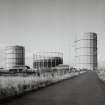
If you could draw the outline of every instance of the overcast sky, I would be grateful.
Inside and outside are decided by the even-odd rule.
[[[64,63],[69,64],[73,64],[74,62],[74,54],[73,43],[75,39],[76,35],[78,35],[82,34],[86,32],[94,32],[98,33],[98,57],[99,61],[101,61],[105,60],[105,54],[104,56],[105,50],[105,0],[0,0],[0,47],[3,48],[8,45],[16,45],[14,44],[20,45],[24,45],[26,49],[26,56],[30,57],[30,56],[33,52],[40,51],[60,51],[64,53]],[[1,59],[2,61],[2,56]]]

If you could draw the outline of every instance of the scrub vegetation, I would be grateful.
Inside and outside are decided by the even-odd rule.
[[[0,76],[0,99],[7,98],[5,97],[17,96],[26,92],[39,89],[40,88],[45,87],[52,84],[56,83],[69,78],[75,76],[79,75],[81,73],[85,73],[83,72],[68,72],[66,73],[62,73],[64,74],[58,73],[53,73],[53,75],[50,73],[46,74],[48,75],[33,76],[35,75],[23,76]]]

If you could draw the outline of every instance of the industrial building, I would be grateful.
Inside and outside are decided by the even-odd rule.
[[[19,70],[20,71],[24,69],[25,67],[25,48],[23,46],[19,46],[18,45],[14,46],[10,46],[6,47],[5,54],[6,52],[6,68],[10,70]]]
[[[96,70],[97,68],[97,34],[92,32],[87,32],[89,33],[85,33],[80,36],[79,37],[75,42],[75,47],[76,57],[75,55],[76,61],[76,68],[81,69]]]
[[[59,65],[59,64],[63,64],[63,59],[62,55],[59,54],[61,53],[55,53],[59,55],[58,56],[54,55],[56,56],[50,56],[52,55],[49,56],[48,57],[49,53],[45,54],[48,56],[45,57],[45,55],[43,56],[44,55],[38,55],[36,54],[33,58],[33,68],[36,69],[42,69],[55,67]],[[52,52],[50,53],[52,54]],[[36,55],[37,57],[35,57]],[[39,57],[37,56],[41,56]]]
[[[62,58],[58,57],[50,57],[52,58],[44,59],[34,60],[33,64],[33,68],[49,68],[57,66],[60,64],[63,64],[63,62]]]

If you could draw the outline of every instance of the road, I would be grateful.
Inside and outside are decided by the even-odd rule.
[[[47,87],[35,92],[31,92],[30,94],[23,96],[20,98],[15,99],[7,103],[2,104],[5,105],[105,105],[105,84],[100,80],[98,78],[95,72],[90,72],[68,80],[66,80],[60,83]]]

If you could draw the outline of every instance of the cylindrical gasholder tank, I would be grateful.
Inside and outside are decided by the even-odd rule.
[[[18,45],[14,46],[10,46],[6,47],[6,68],[9,69],[23,69],[25,66],[25,48],[23,46],[19,46]]]
[[[76,43],[76,68],[85,69],[92,70],[96,70],[97,68],[97,34],[96,33],[88,32],[89,33],[84,33],[83,35],[79,37],[77,41],[75,41]]]

